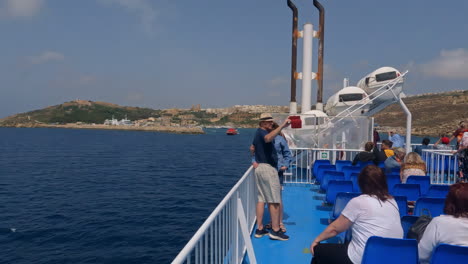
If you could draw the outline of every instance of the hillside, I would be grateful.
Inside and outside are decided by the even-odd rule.
[[[114,104],[103,102],[97,102],[82,100],[75,100],[58,105],[47,107],[43,109],[18,114],[0,119],[0,126],[9,127],[34,127],[48,125],[74,124],[78,123],[89,124],[103,124],[106,119],[114,118],[120,120],[126,117],[131,121],[151,119],[151,125],[160,126],[192,126],[201,125],[205,126],[214,125],[235,125],[241,127],[251,127],[257,124],[256,118],[258,114],[238,112],[221,115],[213,113],[209,113],[203,110],[192,110],[172,109],[158,110],[147,108],[121,106]]]
[[[77,123],[90,124],[103,124],[106,119],[123,119],[125,116],[132,121],[141,120],[152,120],[147,123],[140,123],[139,126],[163,126],[170,127],[179,126],[183,127],[206,126],[257,127],[257,119],[259,115],[258,110],[252,112],[250,106],[241,109],[233,108],[204,110],[199,108],[195,109],[174,109],[156,110],[148,108],[121,106],[111,103],[77,100],[33,111],[14,115],[0,120],[0,126],[13,127],[32,127],[48,125]],[[468,91],[454,91],[442,93],[421,95],[408,97],[403,100],[413,114],[413,134],[420,135],[437,136],[441,133],[452,131],[456,128],[459,121],[468,119]],[[406,121],[406,117],[399,104],[395,103],[375,116],[375,121],[383,130],[394,129],[403,134]],[[262,111],[275,112],[285,112],[289,111],[283,107],[272,106],[268,109]]]
[[[468,119],[468,90],[463,91],[457,91],[434,94],[428,94],[408,97],[403,99],[412,114],[412,118],[413,134],[418,135],[438,136],[442,133],[453,132],[460,121]],[[381,112],[375,115],[375,122],[381,126],[396,127],[404,128],[406,125],[406,116],[401,108],[399,104],[393,104]]]

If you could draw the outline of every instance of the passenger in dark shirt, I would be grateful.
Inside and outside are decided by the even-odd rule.
[[[418,153],[421,157],[422,155],[422,150],[426,149],[430,149],[429,144],[430,143],[430,139],[428,138],[424,138],[422,141],[422,145],[416,146],[414,150],[414,152]]]
[[[364,147],[365,152],[361,152],[356,155],[352,163],[352,165],[357,165],[359,161],[360,162],[366,162],[370,161],[374,162],[375,160],[375,156],[372,150],[374,147],[374,143],[372,142],[367,142]]]
[[[392,142],[388,140],[383,140],[381,145],[381,149],[380,151],[377,147],[377,145],[374,149],[375,160],[376,164],[377,164],[386,160],[387,159],[387,155],[385,152],[385,150],[391,150],[392,146]]]

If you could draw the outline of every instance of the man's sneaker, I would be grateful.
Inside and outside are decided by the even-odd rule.
[[[276,240],[280,240],[284,241],[289,240],[289,236],[285,235],[281,230],[276,231],[276,232],[273,230],[271,230],[269,234],[270,239]]]
[[[256,238],[260,238],[264,236],[269,234],[269,233],[266,229],[266,228],[262,229],[263,230],[256,229],[254,237],[255,236]]]

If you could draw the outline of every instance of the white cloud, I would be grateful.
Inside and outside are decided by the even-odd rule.
[[[6,0],[3,4],[0,9],[0,15],[8,17],[31,17],[37,14],[40,10],[44,4],[44,0]]]
[[[56,52],[52,51],[45,51],[39,55],[30,57],[28,61],[32,64],[43,64],[52,61],[61,61],[65,59],[65,56],[61,53]]]
[[[460,48],[461,49],[449,50],[442,50],[439,56],[428,63],[422,64],[417,67],[419,71],[425,75],[430,76],[434,76],[439,77],[445,79],[451,79],[455,80],[468,79],[468,51]]]
[[[152,6],[151,1],[147,0],[98,0],[101,2],[108,4],[114,4],[122,7],[133,13],[135,13],[139,18],[145,32],[151,35],[153,34],[153,29],[155,21],[158,15],[157,10]]]

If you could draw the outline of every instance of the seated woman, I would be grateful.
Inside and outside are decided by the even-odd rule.
[[[445,202],[444,214],[434,218],[432,220],[426,228],[418,246],[420,264],[430,263],[430,258],[433,251],[441,243],[463,246],[468,246],[468,183],[456,183],[451,186]]]
[[[356,155],[352,163],[353,166],[358,164],[358,162],[366,162],[370,161],[374,162],[376,159],[374,154],[372,151],[374,147],[374,143],[372,142],[367,142],[364,147],[365,152],[361,152]]]
[[[410,152],[405,156],[403,164],[401,166],[400,174],[400,178],[402,183],[406,183],[407,178],[410,176],[426,176],[426,164],[422,159],[418,153],[414,152]]]
[[[389,194],[386,179],[382,170],[378,167],[374,165],[369,165],[364,167],[358,177],[358,184],[363,194],[352,199],[346,206],[337,220],[331,223],[312,243],[310,247],[311,252],[314,256],[311,263],[361,263],[365,245],[369,237],[374,236],[378,236],[394,238],[403,238],[403,233],[398,206],[393,197]],[[340,233],[345,231],[351,227],[352,232],[352,241],[348,244],[318,244],[322,241],[335,236]]]

